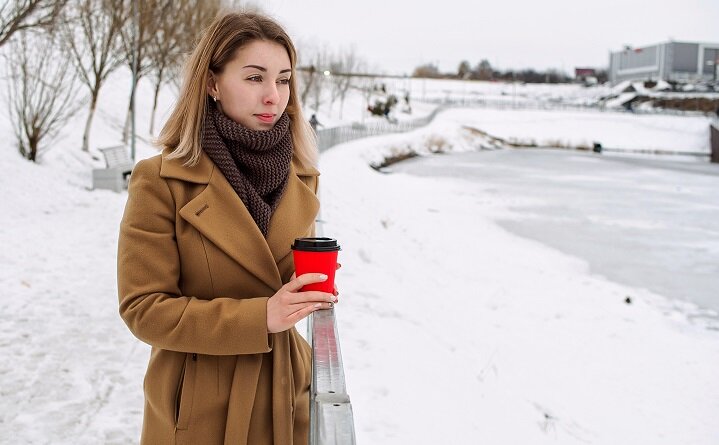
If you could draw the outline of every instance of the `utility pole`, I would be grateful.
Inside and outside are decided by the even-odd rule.
[[[135,116],[135,95],[137,83],[139,49],[139,28],[140,24],[139,17],[139,13],[137,4],[139,0],[131,0],[132,10],[132,21],[135,23],[131,26],[132,34],[132,39],[134,47],[132,54],[132,84],[130,104],[131,134],[131,158],[133,162],[136,160],[136,139]]]

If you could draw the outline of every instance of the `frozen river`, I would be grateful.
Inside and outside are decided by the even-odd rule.
[[[496,220],[502,227],[520,236],[533,239],[588,262],[592,271],[614,281],[650,290],[668,297],[691,301],[705,308],[719,310],[719,165],[611,157],[588,153],[533,149],[488,151],[418,158],[394,165],[391,169],[416,175],[465,179],[478,195],[490,194],[510,203],[510,213],[501,212]]]

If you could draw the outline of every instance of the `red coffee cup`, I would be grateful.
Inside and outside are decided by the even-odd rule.
[[[291,247],[293,254],[296,277],[308,273],[324,273],[328,278],[323,282],[313,283],[302,287],[301,291],[306,291],[315,290],[329,293],[333,293],[334,287],[335,272],[337,268],[337,261],[338,251],[342,249],[338,244],[336,239],[323,237],[316,237],[312,238],[296,238]]]

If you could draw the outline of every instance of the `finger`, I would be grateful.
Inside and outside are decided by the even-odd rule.
[[[337,288],[336,284],[334,285],[333,294],[335,297],[338,296],[339,293]]]
[[[302,288],[304,285],[326,281],[328,277],[324,274],[316,273],[307,273],[299,276],[289,282],[285,285],[285,289],[291,292],[295,292]]]
[[[295,324],[306,317],[313,312],[322,308],[322,303],[318,303],[312,304],[307,305],[293,313],[286,318],[293,324]]]
[[[337,269],[341,268],[343,266],[339,263],[337,263],[336,268]]]
[[[317,303],[330,302],[334,302],[336,298],[333,294],[325,292],[317,291],[306,291],[302,292],[296,292],[293,299],[290,305],[294,304]]]

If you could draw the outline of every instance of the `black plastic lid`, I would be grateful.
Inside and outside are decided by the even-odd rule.
[[[296,238],[290,249],[295,250],[317,252],[329,252],[342,250],[338,244],[336,239],[324,237],[317,237],[313,238]]]

